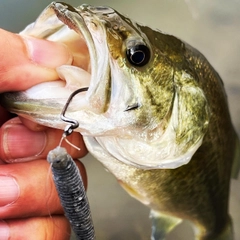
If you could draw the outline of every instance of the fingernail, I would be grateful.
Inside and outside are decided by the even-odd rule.
[[[3,147],[4,151],[5,159],[8,162],[24,162],[30,160],[41,158],[41,154],[45,148],[47,139],[46,140],[46,136],[45,132],[35,132],[30,130],[23,125],[14,123],[15,124],[10,124],[5,126],[3,130]]]
[[[13,177],[0,175],[0,207],[6,206],[11,204],[17,200],[20,194],[19,186],[18,185],[16,181]]]
[[[3,240],[8,240],[10,236],[10,231],[9,227],[7,223],[3,221],[0,221],[0,239]]]
[[[36,38],[26,37],[24,36],[23,38],[28,50],[29,56],[33,62],[34,62],[40,65],[48,67],[53,68],[66,64],[71,64],[72,62],[72,56],[69,51],[67,47],[63,44],[59,43]]]

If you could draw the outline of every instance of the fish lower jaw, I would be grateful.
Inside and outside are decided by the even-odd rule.
[[[89,151],[93,153],[97,159],[98,159],[112,172],[116,172],[114,168],[111,171],[112,166],[111,162],[105,159],[110,159],[121,163],[130,166],[140,169],[174,169],[184,165],[188,163],[201,144],[202,140],[199,141],[192,146],[185,152],[181,151],[178,145],[170,144],[166,145],[166,144],[160,142],[152,144],[150,143],[139,141],[133,138],[125,139],[120,137],[112,136],[103,136],[97,137],[85,136]]]

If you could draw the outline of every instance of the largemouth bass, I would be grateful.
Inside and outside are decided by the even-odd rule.
[[[150,208],[153,223],[151,240],[163,240],[170,231],[184,219],[192,221],[195,231],[195,240],[228,240],[233,239],[231,220],[228,211],[229,185],[233,162],[239,163],[238,152],[239,142],[231,122],[226,96],[222,80],[203,55],[191,46],[175,37],[139,24],[108,7],[93,7],[86,4],[76,8],[64,3],[52,3],[43,12],[35,22],[19,34],[63,42],[73,51],[74,60],[71,66],[62,66],[58,68],[59,80],[40,84],[23,92],[3,94],[0,102],[11,111],[41,124],[56,128],[64,129],[65,125],[59,117],[69,95],[78,88],[89,87],[87,92],[81,93],[74,98],[66,114],[79,122],[78,131],[83,135],[87,148],[118,180],[128,193]],[[235,176],[239,173],[236,167]]]

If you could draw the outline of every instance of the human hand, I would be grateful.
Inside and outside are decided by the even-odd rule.
[[[58,145],[62,134],[61,130],[53,129],[44,127],[23,119],[15,118],[10,119],[10,114],[0,106],[0,213],[0,239],[3,240],[7,239],[16,240],[22,239],[26,240],[30,239],[41,240],[61,240],[70,238],[70,228],[68,223],[63,215],[63,211],[59,201],[58,196],[52,181],[49,164],[46,160],[47,153]],[[58,78],[54,68],[62,64],[71,63],[71,55],[65,47],[61,44],[51,43],[44,40],[34,40],[36,49],[31,51],[34,55],[30,56],[24,42],[20,36],[1,30],[0,31],[0,45],[4,46],[0,51],[0,92],[24,90],[40,82],[54,80]],[[81,152],[69,146],[63,145],[74,159],[84,156],[87,151],[79,133],[74,133],[69,137],[69,141],[81,148]],[[86,183],[86,174],[84,168],[81,163],[77,161],[85,183]]]

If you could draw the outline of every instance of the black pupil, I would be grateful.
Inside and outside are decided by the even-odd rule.
[[[145,57],[145,53],[144,52],[139,50],[139,51],[134,52],[131,57],[132,61],[137,64],[140,64],[144,61]]]
[[[127,57],[129,61],[132,65],[139,66],[143,66],[147,64],[150,58],[150,51],[148,47],[144,45],[135,45],[128,49],[127,50]]]

